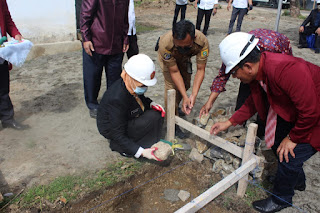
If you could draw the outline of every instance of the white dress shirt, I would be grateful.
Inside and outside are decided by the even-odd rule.
[[[232,2],[233,7],[237,8],[241,8],[241,9],[249,7],[248,6],[248,0],[233,0],[233,4]]]
[[[218,0],[201,0],[199,6],[198,4],[198,8],[202,9],[203,10],[209,10],[213,9],[214,5],[217,4],[218,4]]]
[[[189,2],[186,0],[176,0],[176,4],[179,5],[185,5]]]

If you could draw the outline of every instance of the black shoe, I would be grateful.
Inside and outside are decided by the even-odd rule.
[[[175,136],[181,138],[179,139],[184,139],[188,137],[190,135],[187,133],[185,133],[181,130],[179,126],[176,126],[175,129]]]
[[[320,53],[320,48],[316,48],[318,49],[315,49],[315,53],[318,54]]]
[[[29,128],[29,126],[27,125],[23,125],[19,123],[14,120],[9,120],[11,121],[2,122],[2,127],[5,128],[11,128],[17,130],[24,130]]]
[[[282,204],[278,204],[273,200],[272,196],[271,196],[267,198],[262,200],[254,201],[252,204],[253,208],[258,211],[261,212],[266,213],[277,212],[281,210],[290,206],[290,204],[285,204],[287,203]]]
[[[96,119],[97,117],[97,109],[90,109],[89,111],[90,117]]]

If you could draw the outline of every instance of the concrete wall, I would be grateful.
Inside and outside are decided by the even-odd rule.
[[[51,43],[60,42],[72,41],[76,40],[76,23],[75,0],[7,0],[8,6],[11,13],[13,19],[21,33],[25,38],[31,40],[35,44]]]

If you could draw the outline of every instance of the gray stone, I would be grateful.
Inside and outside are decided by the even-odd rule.
[[[180,191],[175,189],[165,189],[164,192],[164,198],[169,201],[174,202],[179,201],[179,199],[178,195]]]
[[[178,197],[184,202],[190,197],[190,193],[188,191],[180,190],[179,194],[178,192]]]
[[[189,157],[190,159],[199,163],[201,163],[203,159],[204,158],[202,154],[200,154],[196,148],[194,148],[191,150],[191,154],[190,152]]]
[[[181,143],[182,147],[183,145],[183,150],[186,150],[187,151],[192,149],[191,145],[190,145],[186,143]]]

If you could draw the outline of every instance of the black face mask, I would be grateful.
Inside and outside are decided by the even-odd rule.
[[[191,48],[192,47],[187,47],[189,46],[185,47],[177,47],[178,52],[181,54],[186,54],[190,52]]]

